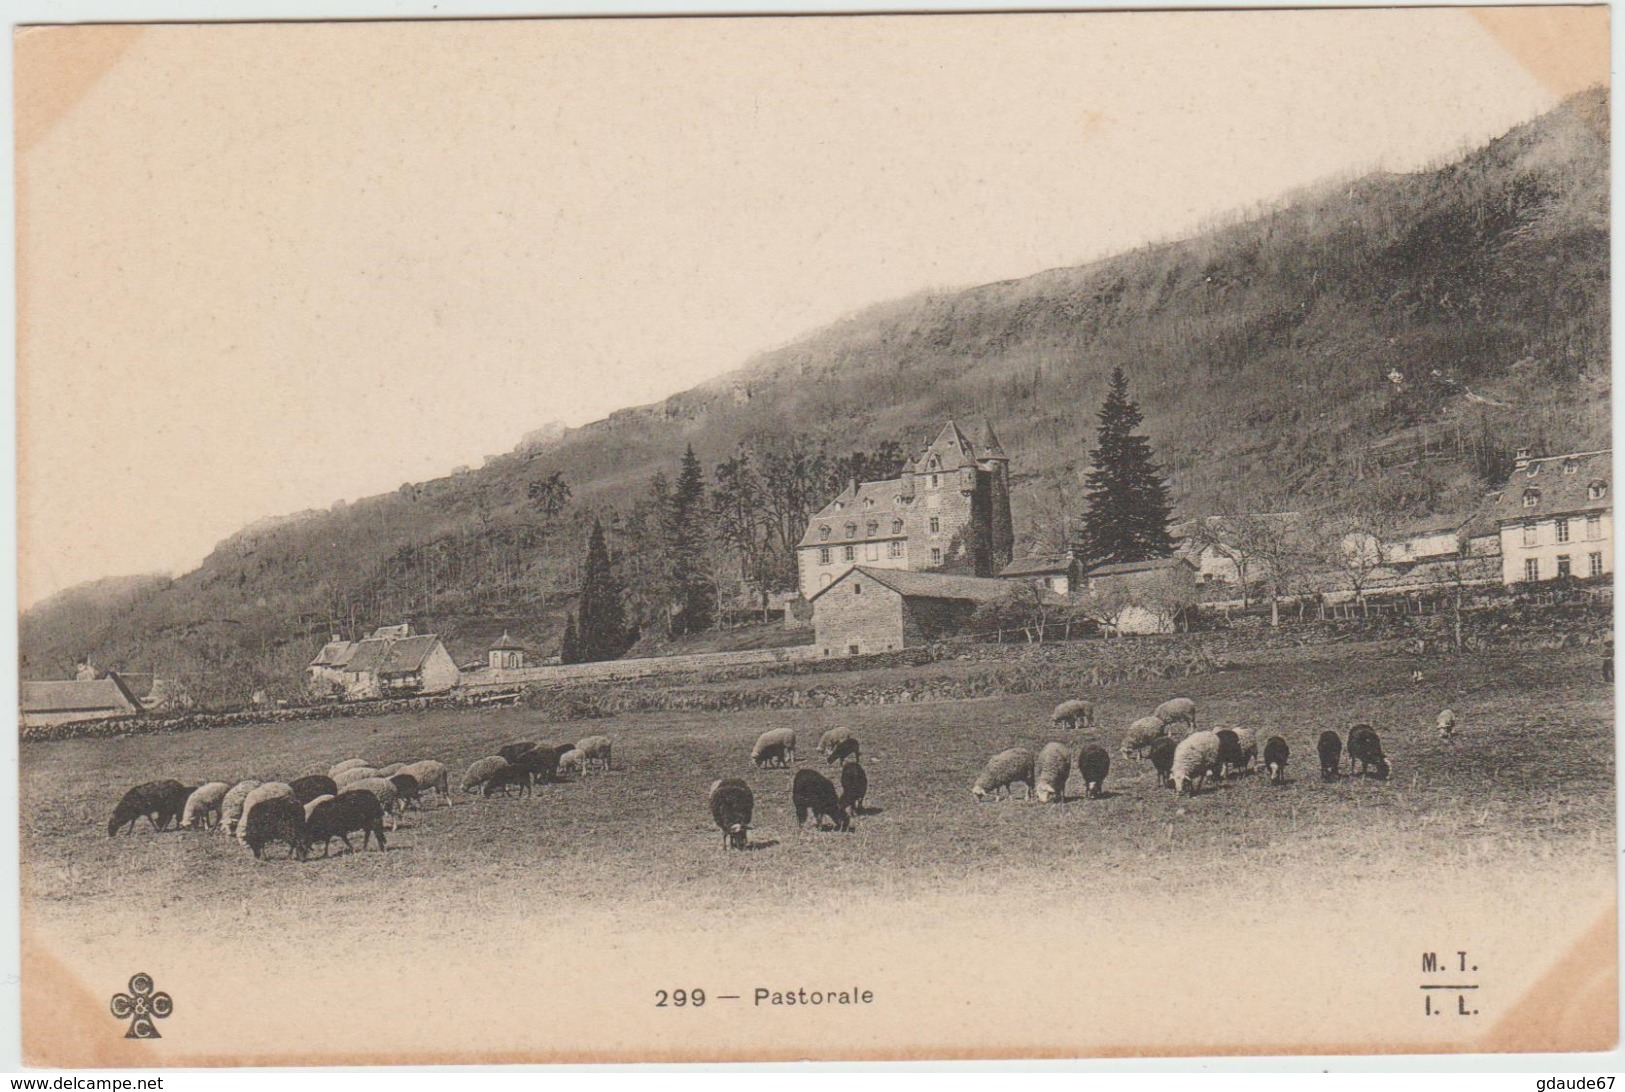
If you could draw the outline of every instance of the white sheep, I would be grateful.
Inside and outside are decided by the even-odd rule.
[[[371,778],[362,780],[351,784],[340,792],[359,791],[366,791],[372,794],[378,801],[390,830],[396,829],[398,816],[404,811],[404,805],[395,786],[389,780],[381,778]]]
[[[407,764],[403,762],[397,762],[378,768],[376,776],[387,779],[400,772]]]
[[[1170,776],[1171,785],[1179,792],[1195,795],[1218,760],[1220,743],[1217,734],[1211,731],[1194,732],[1179,743],[1175,749]]]
[[[472,763],[465,773],[460,785],[461,792],[471,795],[477,791],[498,771],[509,765],[506,759],[494,755],[481,758]]]
[[[762,733],[754,744],[751,755],[753,763],[759,766],[772,764],[776,758],[781,766],[795,763],[796,741],[796,732],[789,728],[779,728]]]
[[[232,786],[222,799],[218,829],[228,835],[233,834],[243,811],[244,803],[248,795],[262,784],[260,780],[246,779]]]
[[[200,786],[187,799],[183,812],[181,827],[191,829],[201,822],[203,829],[211,829],[211,816],[217,825],[223,799],[230,788],[229,782],[212,781]]]
[[[246,837],[250,816],[256,806],[269,800],[283,798],[294,799],[294,792],[289,784],[281,782],[266,782],[249,792],[243,801],[241,817],[237,824],[235,833],[239,841],[246,846]]]
[[[571,748],[559,757],[557,773],[560,777],[566,774],[575,774],[579,775],[583,772],[584,762],[584,756],[578,748]]]
[[[1122,744],[1121,751],[1124,757],[1137,757],[1159,738],[1168,734],[1165,722],[1154,715],[1140,718],[1131,724]]]
[[[350,769],[360,767],[368,767],[372,764],[365,759],[351,758],[332,765],[327,771],[327,776],[336,781],[340,774]]]
[[[580,751],[583,757],[583,770],[590,770],[596,767],[607,772],[611,766],[612,742],[608,736],[594,735],[581,739],[576,745],[576,750]]]
[[[1051,723],[1054,728],[1075,729],[1082,727],[1094,727],[1094,707],[1092,703],[1077,698],[1060,703],[1053,711]]]
[[[1185,721],[1195,732],[1197,709],[1196,704],[1190,699],[1181,697],[1168,700],[1157,707],[1152,715],[1167,725],[1177,721]]]
[[[843,726],[831,728],[821,736],[817,750],[822,755],[827,755],[839,745],[853,738],[853,733],[849,728]]]
[[[398,773],[412,776],[419,782],[420,792],[432,789],[439,794],[444,806],[452,806],[449,790],[449,770],[445,765],[435,760],[422,760],[408,764],[401,768]]]
[[[1457,721],[1456,715],[1449,709],[1445,709],[1438,716],[1436,722],[1437,730],[1440,738],[1450,740],[1453,736]]]
[[[1066,746],[1057,742],[1048,742],[1038,753],[1034,765],[1036,797],[1041,802],[1064,802],[1066,783],[1071,771],[1071,758]]]
[[[997,800],[999,789],[1004,789],[1007,797],[1012,795],[1011,785],[1016,781],[1023,781],[1026,786],[1025,799],[1033,795],[1035,758],[1030,750],[1023,748],[1011,748],[997,754],[991,758],[970,791],[979,802],[990,794]]]
[[[359,781],[379,777],[379,771],[371,767],[354,767],[343,772],[333,779],[340,792]]]

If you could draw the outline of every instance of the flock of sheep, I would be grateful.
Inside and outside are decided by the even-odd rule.
[[[1181,794],[1198,794],[1209,776],[1219,779],[1252,767],[1260,758],[1256,732],[1245,728],[1196,729],[1197,706],[1191,699],[1180,697],[1164,702],[1152,714],[1132,722],[1120,748],[1123,757],[1149,757],[1160,786],[1173,788]],[[994,754],[970,790],[977,800],[1010,796],[1017,782],[1025,785],[1025,796],[1043,802],[1064,802],[1066,784],[1074,767],[1082,781],[1086,798],[1100,796],[1112,756],[1101,745],[1081,745],[1075,756],[1065,744],[1049,741],[1036,753],[1020,746]],[[1368,723],[1351,726],[1346,745],[1350,772],[1387,779],[1393,771],[1377,733]],[[1077,698],[1058,705],[1051,718],[1052,727],[1062,730],[1094,727],[1094,705]],[[1323,781],[1340,777],[1345,743],[1336,731],[1323,731],[1316,744]],[[1283,783],[1291,749],[1284,738],[1273,734],[1263,744],[1263,764],[1272,783]],[[1456,721],[1453,712],[1445,709],[1437,720],[1440,737],[1452,739]],[[1184,723],[1191,733],[1177,741],[1171,733],[1172,726]]]
[[[840,791],[828,777],[808,767],[797,771],[791,783],[791,799],[799,827],[811,816],[818,830],[828,818],[835,831],[850,831],[852,815],[860,814],[868,789],[868,776],[861,763],[861,744],[847,727],[834,727],[823,734],[817,749],[829,765],[840,765]],[[713,820],[723,833],[723,847],[746,850],[754,809],[754,793],[744,779],[726,778],[712,782],[707,799]],[[793,729],[783,728],[761,733],[751,751],[752,763],[759,769],[791,766],[796,760],[797,735]]]

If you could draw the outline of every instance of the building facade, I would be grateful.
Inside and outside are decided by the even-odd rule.
[[[324,646],[306,669],[307,685],[312,692],[354,700],[406,694],[439,693],[455,688],[460,679],[460,670],[437,635],[413,635],[409,624],[381,627],[361,641],[349,642],[336,637]]]
[[[931,444],[905,465],[899,478],[873,482],[853,482],[812,518],[797,551],[799,589],[808,600],[856,566],[914,571],[936,571],[992,577],[1012,560],[1014,538],[1009,485],[1009,461],[990,423],[985,421],[977,442],[970,441],[951,419]]]
[[[812,596],[816,653],[825,657],[858,656],[910,647],[962,633],[983,605],[1007,597],[1011,591],[1010,581],[962,575],[854,566]]]
[[[1505,488],[1489,500],[1500,535],[1503,584],[1509,585],[1534,583],[1563,578],[1594,578],[1611,576],[1613,567],[1611,476],[1611,451],[1595,451],[1532,459],[1521,451]]]
[[[1001,579],[1032,583],[1045,591],[1062,596],[1068,596],[1080,580],[1081,566],[1072,552],[1052,555],[1042,555],[1018,559],[1005,566],[999,573]]]

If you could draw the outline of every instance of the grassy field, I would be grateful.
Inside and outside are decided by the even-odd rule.
[[[1471,658],[1413,685],[1406,664],[1369,646],[1261,655],[1229,671],[1179,681],[1108,688],[1095,694],[1102,728],[1075,734],[1050,730],[1047,712],[1065,692],[953,703],[732,714],[661,714],[552,726],[530,724],[524,710],[456,711],[95,741],[25,744],[22,751],[24,897],[40,915],[117,910],[124,917],[198,912],[194,885],[227,883],[246,898],[208,905],[213,921],[284,912],[297,919],[421,883],[445,894],[445,912],[520,897],[527,903],[715,907],[931,892],[991,893],[1042,872],[1047,886],[1086,885],[1093,890],[1218,884],[1235,854],[1266,853],[1276,874],[1311,894],[1325,877],[1459,861],[1561,860],[1607,866],[1614,840],[1612,705],[1589,654],[1506,654]],[[559,741],[598,731],[615,738],[615,768],[606,775],[545,787],[532,799],[457,799],[455,807],[410,813],[384,855],[369,851],[301,864],[280,859],[257,864],[233,839],[191,832],[106,837],[105,820],[125,786],[150,779],[285,779],[352,755],[380,762],[432,757],[460,770],[513,737]],[[1293,749],[1288,785],[1244,775],[1185,800],[1157,788],[1149,766],[1116,755],[1122,726],[1177,691],[1198,700],[1204,726],[1231,723],[1285,736]],[[823,765],[814,748],[821,731],[848,724],[862,740],[872,808],[849,835],[797,831],[789,797],[790,770],[753,770],[747,755],[759,731],[789,725],[801,736],[801,765]],[[1084,800],[1075,775],[1066,805],[976,804],[967,790],[988,755],[1006,746],[1097,739],[1114,753],[1105,799]],[[1314,738],[1362,719],[1377,725],[1395,768],[1393,779],[1320,782],[1314,766]],[[719,776],[744,776],[758,798],[752,853],[724,853],[704,805],[708,783]],[[1432,719],[1448,704],[1462,723],[1453,743],[1436,739]],[[1089,865],[1054,874],[1057,858]]]

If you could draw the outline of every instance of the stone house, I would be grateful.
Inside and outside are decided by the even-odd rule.
[[[408,694],[442,693],[458,685],[460,671],[438,635],[412,635],[410,625],[381,627],[359,642],[329,641],[307,667],[307,680],[315,690],[339,694],[350,700]]]
[[[1075,556],[1069,552],[1058,554],[1037,556],[1015,560],[1001,570],[999,574],[1001,579],[1033,583],[1045,590],[1063,596],[1069,595],[1079,583],[1081,567]]]
[[[1176,557],[1104,565],[1091,570],[1080,583],[1079,592],[1112,605],[1111,617],[1105,622],[1106,628],[1125,634],[1173,633],[1185,608],[1196,605],[1198,569],[1189,558]]]
[[[1507,485],[1486,502],[1499,531],[1502,560],[1502,581],[1507,586],[1564,578],[1597,578],[1612,574],[1611,450],[1604,450],[1531,459],[1526,451],[1520,451]]]
[[[899,478],[873,482],[853,482],[812,518],[797,548],[798,587],[808,601],[855,566],[914,571],[948,571],[990,578],[1012,560],[1014,540],[1009,483],[1009,461],[990,423],[985,421],[977,442],[971,442],[951,419],[931,444],[905,465]]]
[[[1009,580],[861,566],[851,567],[811,597],[816,649],[825,657],[865,655],[919,645],[963,632],[983,604],[1004,599],[1012,592]]]

